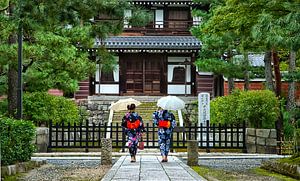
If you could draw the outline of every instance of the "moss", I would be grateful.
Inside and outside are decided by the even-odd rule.
[[[300,166],[300,154],[299,153],[292,156],[292,157],[280,159],[278,161],[282,163],[287,163]]]
[[[295,181],[297,180],[290,177],[283,175],[273,172],[269,171],[259,168],[256,168],[251,171],[254,173],[260,175],[271,177],[275,178],[279,180],[290,181]]]
[[[200,166],[193,166],[192,169],[198,173],[200,175],[204,177],[208,180],[221,180],[219,181],[237,180],[237,177],[233,175],[229,172],[224,171],[222,170],[216,169],[212,169],[208,167]]]

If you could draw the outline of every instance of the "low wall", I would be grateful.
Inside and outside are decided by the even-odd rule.
[[[109,101],[94,101],[82,100],[77,103],[80,109],[87,110],[87,111],[89,115],[88,116],[89,123],[102,124],[108,121],[109,113],[109,107],[111,104],[111,102]]]
[[[247,128],[246,131],[246,142],[247,152],[250,153],[272,154],[276,154],[277,152],[276,148],[277,144],[277,138],[276,129],[263,129]]]
[[[13,165],[3,166],[1,166],[1,180],[6,180],[4,178],[7,176],[15,175],[19,173],[24,173],[29,171],[33,169],[41,166],[45,164],[46,164],[46,160],[40,160],[38,161],[32,161],[17,163]]]

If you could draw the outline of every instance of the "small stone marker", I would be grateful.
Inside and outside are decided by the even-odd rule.
[[[199,127],[201,122],[204,125],[206,125],[206,121],[209,120],[210,120],[210,94],[208,93],[199,93],[198,96],[198,125]]]
[[[112,163],[112,140],[108,138],[102,138],[101,141],[102,146],[101,149],[101,165],[111,165]]]
[[[187,140],[187,155],[188,153],[187,165],[192,166],[197,166],[198,164],[198,141],[196,140]]]
[[[201,127],[201,122],[203,127],[204,127],[202,130],[203,131],[202,135],[199,133],[198,132],[197,138],[199,141],[202,138],[203,143],[202,144],[203,146],[207,146],[206,143],[207,139],[210,139],[208,138],[207,138],[206,129],[207,124],[207,120],[210,121],[210,94],[205,92],[198,94],[198,127]],[[199,130],[198,131],[200,132],[201,129],[199,128]],[[209,125],[209,122],[208,123]],[[199,144],[200,146],[200,143]]]

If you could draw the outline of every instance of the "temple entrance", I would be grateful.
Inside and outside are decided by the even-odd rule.
[[[124,94],[133,95],[161,95],[166,92],[166,87],[161,83],[166,82],[166,74],[164,73],[166,69],[166,65],[164,64],[163,57],[159,55],[151,54],[147,54],[143,55],[139,54],[130,54],[130,56],[126,56],[124,62],[123,60],[125,72],[123,68],[122,70],[125,76]]]

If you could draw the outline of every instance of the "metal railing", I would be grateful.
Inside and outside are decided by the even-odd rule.
[[[161,31],[186,31],[188,32],[191,27],[200,25],[200,21],[196,21],[180,20],[172,20],[170,21],[158,21],[152,22],[147,25],[143,27],[138,27],[132,26],[128,23],[125,22],[124,25],[124,31],[143,31],[141,30],[148,31],[152,30]]]

